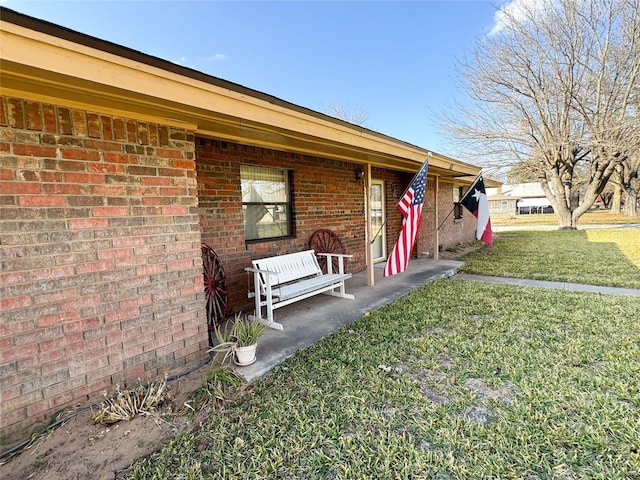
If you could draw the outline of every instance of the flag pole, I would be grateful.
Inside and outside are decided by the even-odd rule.
[[[397,206],[405,195],[415,179],[421,172],[424,168],[428,166],[428,161],[432,154],[431,152],[427,152],[427,159],[423,163],[420,169],[416,173],[407,186],[400,197],[400,201],[398,201]],[[387,222],[386,217],[385,220],[380,227],[375,235],[370,242],[372,245],[376,239],[383,229]]]
[[[493,244],[493,237],[491,227],[489,205],[483,178],[481,172],[477,178],[460,201],[461,204],[469,211],[470,211],[477,220],[476,235],[476,239],[482,241],[490,246]]]
[[[455,210],[455,204],[454,206],[450,211],[446,217],[444,219],[439,225],[437,228],[438,231]]]
[[[417,176],[421,173],[424,168],[428,166],[428,161],[430,157],[431,159],[432,153],[428,151],[427,157],[423,163],[421,167],[416,173],[409,183],[408,182],[407,186],[400,197],[401,200],[407,192],[410,187],[413,183]],[[400,202],[399,200],[398,205]]]
[[[419,233],[421,222],[423,206],[427,187],[427,176],[429,160],[428,156],[405,190],[399,202],[397,203],[396,208],[402,215],[402,226],[395,244],[387,258],[383,273],[383,277],[385,277],[399,273],[404,272],[407,268],[412,251]]]
[[[482,172],[481,174],[480,172],[474,181],[467,190],[463,196],[460,200],[459,203],[463,203],[462,202],[469,194],[472,190],[473,188],[482,176]]]
[[[379,235],[386,224],[387,223],[387,219],[385,217],[385,221],[382,224],[377,232],[373,238],[370,243],[373,244],[377,237]]]
[[[463,196],[457,203],[462,203],[462,202],[472,190],[472,189],[481,177],[483,173],[480,173],[473,182],[467,190]],[[438,231],[455,210],[455,204],[454,206],[450,211],[448,214],[439,225],[437,228]]]

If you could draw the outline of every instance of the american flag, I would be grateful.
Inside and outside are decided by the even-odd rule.
[[[384,277],[396,274],[404,271],[407,267],[410,257],[420,225],[425,192],[428,164],[426,160],[419,172],[416,175],[406,192],[398,203],[397,208],[403,216],[402,226],[399,237],[394,247],[387,260],[383,274]]]

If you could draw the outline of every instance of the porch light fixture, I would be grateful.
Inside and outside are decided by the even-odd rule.
[[[362,180],[365,174],[364,170],[362,168],[358,167],[357,167],[355,171],[356,182]]]

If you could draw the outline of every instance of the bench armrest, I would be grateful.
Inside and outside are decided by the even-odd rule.
[[[278,273],[276,272],[266,270],[258,269],[251,267],[245,267],[245,271],[269,275],[272,276],[278,276]]]
[[[332,253],[321,253],[319,252],[315,254],[319,256],[321,256],[331,257],[332,256],[337,257],[348,258],[352,258],[353,256],[352,254],[348,254]]]
[[[338,273],[343,274],[344,272],[344,259],[354,257],[350,254],[330,253],[318,253],[315,255],[326,257],[327,263],[327,273],[333,273],[332,262],[332,258],[335,257],[338,259]]]

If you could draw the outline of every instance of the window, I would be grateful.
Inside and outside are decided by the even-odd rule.
[[[463,187],[455,187],[454,185],[453,191],[454,213],[454,219],[461,219],[463,215],[463,205],[459,202],[463,197]]]
[[[245,236],[245,241],[253,241],[284,237],[292,236],[292,208],[289,173],[287,170],[249,166],[241,166],[241,182]]]

